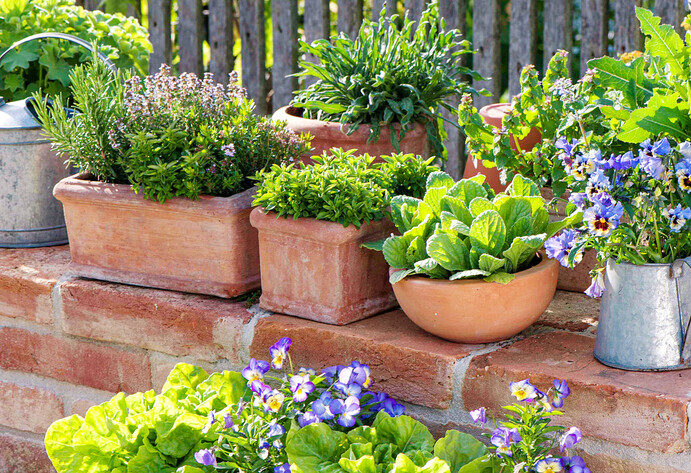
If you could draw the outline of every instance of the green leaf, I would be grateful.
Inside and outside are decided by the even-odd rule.
[[[492,274],[483,280],[487,282],[492,282],[502,284],[507,284],[511,282],[515,278],[515,274],[511,274],[504,272],[499,272]]]
[[[64,86],[70,85],[70,75],[71,67],[63,58],[56,57],[54,53],[44,53],[39,56],[39,63],[47,68],[47,78],[51,80],[57,80]]]
[[[415,269],[406,269],[404,270],[396,271],[390,275],[389,280],[390,284],[395,284],[400,281],[402,280],[409,275],[416,273]]]
[[[413,197],[402,195],[397,195],[391,199],[391,208],[392,220],[401,233],[404,233],[412,227],[413,216],[417,210],[421,200]]]
[[[329,471],[337,471],[332,468],[337,465],[342,455],[348,449],[346,434],[333,430],[327,425],[323,423],[314,423],[304,427],[295,433],[286,447],[286,451],[289,463],[296,465],[302,473],[319,473]]]
[[[467,248],[459,238],[453,235],[446,233],[440,233],[431,236],[427,241],[426,251],[431,258],[444,268],[450,271],[458,271],[469,268],[469,253]]]
[[[683,57],[685,49],[684,43],[671,25],[660,25],[661,17],[655,17],[651,11],[647,9],[636,7],[636,15],[640,22],[642,31],[646,38],[645,44],[647,52],[653,56],[657,56],[666,64],[670,66],[670,70],[672,74],[680,76],[687,76],[683,63]]]
[[[469,226],[459,220],[457,220],[453,214],[446,211],[442,211],[441,216],[441,225],[442,231],[452,233],[458,233],[467,236],[469,235],[470,230]]]
[[[496,464],[500,461],[493,457],[488,457],[484,456],[476,459],[461,468],[457,473],[495,473],[500,470],[500,466]]]
[[[469,270],[461,271],[453,274],[448,280],[471,279],[488,276],[491,274],[486,271],[475,269],[471,269]]]
[[[549,223],[549,214],[546,208],[541,207],[533,212],[531,227],[531,233],[541,233],[546,232],[547,227]],[[522,235],[516,234],[516,236],[524,236]]]
[[[479,260],[479,270],[485,271],[489,273],[493,273],[504,267],[506,260],[503,258],[497,258],[488,254],[481,254]]]
[[[155,429],[157,434],[157,448],[162,454],[175,458],[184,458],[201,438],[202,430],[207,422],[207,417],[194,414],[178,408],[174,403],[163,396],[158,396],[153,411]]]
[[[617,135],[618,139],[630,143],[638,143],[659,134],[666,134],[677,139],[685,139],[686,135],[683,130],[688,123],[689,103],[681,100],[678,92],[667,95],[655,93],[646,107],[633,111],[629,119],[622,125],[621,132]]]
[[[159,473],[168,466],[163,456],[153,447],[150,445],[142,445],[135,456],[128,462],[127,473]]]
[[[497,204],[497,209],[503,220],[507,228],[510,229],[522,218],[526,218],[530,221],[532,214],[531,202],[527,198],[514,197],[510,197],[500,200]],[[544,201],[540,202],[544,205]]]
[[[448,190],[448,195],[452,197],[458,197],[467,207],[473,199],[477,197],[487,197],[487,192],[482,185],[477,182],[472,180],[465,179],[456,183],[452,188]]]
[[[472,223],[473,217],[464,201],[459,198],[451,196],[448,194],[442,198],[442,211],[447,211],[451,213],[460,221],[468,226]]]
[[[447,190],[454,186],[455,182],[451,176],[446,173],[442,171],[436,171],[429,174],[427,178],[426,184],[426,188],[428,189],[441,187],[447,189]]]
[[[539,234],[541,235],[520,236],[513,239],[510,247],[503,252],[503,256],[510,262],[507,266],[508,271],[512,273],[518,271],[523,264],[531,260],[543,245],[546,238],[546,234]]]
[[[579,224],[582,222],[583,213],[580,211],[573,212],[567,217],[562,220],[549,223],[546,230],[547,238],[551,238],[552,236],[566,228],[569,228]]]
[[[508,195],[517,196],[540,196],[540,191],[538,186],[531,180],[520,175],[521,174],[516,174],[513,179],[510,185],[507,187],[506,192]]]
[[[497,210],[493,203],[487,199],[483,197],[476,197],[470,202],[469,209],[473,217],[476,217],[483,212],[487,210]]]
[[[225,371],[218,373],[214,373],[196,387],[197,393],[214,393],[195,409],[200,413],[206,415],[212,410],[218,411],[222,410],[228,406],[235,405],[241,400],[248,391],[247,386],[247,381],[240,373],[232,371]]]
[[[443,187],[437,187],[428,189],[424,197],[424,202],[430,206],[433,211],[435,216],[438,216],[441,212],[441,202],[442,198],[446,195],[447,189]]]
[[[8,72],[12,72],[15,68],[26,69],[30,68],[30,63],[38,58],[39,43],[29,43],[18,48],[9,51],[3,59],[2,64],[3,69]],[[6,74],[4,78],[6,83],[9,78],[15,76]]]
[[[377,251],[383,251],[383,247],[384,243],[386,240],[386,238],[380,240],[362,243],[359,247]]]
[[[625,100],[630,107],[634,109],[644,104],[652,97],[654,90],[652,82],[645,75],[645,59],[641,57],[636,59],[629,66],[620,60],[607,56],[595,59],[588,61],[588,67],[594,69],[603,86],[622,92]],[[602,112],[605,113],[605,108],[609,108],[610,113],[616,112],[612,107],[601,107]],[[618,118],[623,114],[617,113],[618,116],[612,118]],[[624,116],[627,111],[622,111]]]
[[[403,415],[395,417],[390,417],[385,411],[380,411],[377,416],[372,426],[376,430],[379,443],[390,443],[396,445],[401,453],[408,454],[416,452],[420,450],[430,452],[432,451],[434,443],[434,438],[427,428],[420,422],[408,416]]]
[[[396,460],[390,473],[450,473],[451,471],[449,465],[441,459],[435,458],[430,459],[429,461],[421,466],[416,465],[407,455],[399,454],[396,458]]]
[[[486,454],[487,448],[479,441],[469,434],[463,433],[456,430],[449,430],[444,437],[437,441],[434,448],[434,455],[439,458],[447,462],[452,473],[458,473],[459,469],[474,460],[482,457]]]
[[[471,245],[493,256],[498,255],[502,248],[506,237],[506,227],[499,213],[494,210],[488,210],[483,212],[475,218],[470,228],[470,239]]]
[[[424,259],[428,258],[428,255],[426,251],[426,240],[422,237],[415,237],[411,242],[406,251],[406,258],[408,266],[413,265],[417,262]]]
[[[410,243],[402,236],[392,236],[387,238],[383,245],[383,253],[386,261],[392,268],[401,269],[409,268],[408,262],[406,257],[406,253]]]
[[[207,372],[202,368],[185,363],[178,363],[169,374],[161,392],[165,393],[170,390],[173,396],[169,396],[173,401],[184,397],[189,390],[194,390],[202,382],[208,378]]]
[[[45,438],[46,451],[55,469],[60,473],[82,472],[87,473],[110,473],[111,469],[110,462],[110,457],[107,453],[94,450],[93,454],[78,453],[73,446],[73,437],[83,424],[83,419],[77,415],[73,415],[55,422],[48,428]]]

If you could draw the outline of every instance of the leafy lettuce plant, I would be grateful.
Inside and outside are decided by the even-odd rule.
[[[107,14],[100,11],[89,11],[75,5],[75,0],[9,0],[0,2],[0,50],[4,51],[17,41],[34,34],[48,32],[65,32],[90,42],[98,42],[100,51],[109,57],[119,69],[133,69],[144,75],[148,70],[148,58],[152,50],[147,31],[136,19],[126,17],[121,14]],[[89,59],[89,52],[80,47],[60,40],[44,40],[26,43],[8,54],[0,65],[0,95],[8,102],[25,98],[39,91],[52,96],[68,94],[70,81],[69,72],[76,65]]]
[[[382,242],[367,244],[368,248],[381,250],[390,266],[399,270],[391,275],[390,282],[395,283],[410,275],[423,275],[431,278],[456,280],[482,277],[491,282],[507,283],[514,279],[514,274],[533,265],[544,242],[558,231],[580,222],[582,215],[578,210],[562,221],[549,222],[548,210],[536,184],[517,174],[505,192],[497,195],[484,182],[483,174],[456,182],[447,174],[438,170],[428,176],[425,196],[421,199],[405,196],[396,196],[390,201],[393,220],[401,235],[393,235]]]
[[[313,424],[296,431],[289,437],[286,449],[292,473],[318,473],[322,472],[349,473],[479,473],[484,471],[481,464],[473,461],[486,455],[487,448],[472,436],[452,430],[447,432],[446,436],[435,443],[432,435],[423,424],[407,416],[391,417],[385,412],[380,412],[371,426],[362,426],[345,433],[335,430],[324,424]]]
[[[384,156],[382,162],[375,162],[375,157],[367,155],[356,156],[354,150],[332,149],[329,154],[313,157],[314,164],[306,165],[302,162],[298,165],[287,163],[272,166],[270,170],[257,174],[257,191],[254,203],[276,213],[278,217],[311,218],[341,223],[345,227],[352,225],[358,228],[364,223],[381,220],[387,216],[391,197],[395,191],[421,197],[428,174],[438,169],[430,164],[432,159],[425,160],[411,154],[404,155]]]
[[[450,99],[465,92],[475,92],[464,79],[469,76],[482,79],[477,73],[462,65],[461,56],[473,53],[470,44],[458,30],[446,30],[444,18],[440,17],[438,0],[434,0],[422,14],[418,27],[407,15],[401,21],[397,15],[388,18],[383,10],[378,23],[365,19],[355,40],[343,34],[309,44],[301,42],[301,53],[312,55],[320,60],[318,65],[304,59],[300,63],[301,72],[297,75],[316,77],[316,82],[307,88],[296,93],[292,105],[303,109],[306,118],[338,122],[347,126],[347,133],[354,133],[362,124],[371,126],[368,142],[377,142],[383,125],[390,127],[391,145],[398,151],[400,142],[411,129],[419,123],[424,123],[434,153],[441,158],[444,154],[443,140],[445,135],[441,108],[456,114]]]
[[[506,420],[498,422],[494,419],[494,430],[489,434],[484,434],[490,441],[490,447],[485,457],[475,461],[475,465],[488,465],[489,471],[518,473],[525,472],[550,473],[591,473],[580,456],[568,456],[568,451],[582,440],[582,432],[576,427],[566,428],[551,424],[553,417],[564,415],[558,410],[563,407],[564,401],[570,394],[570,389],[565,381],[555,379],[546,394],[526,380],[510,383],[511,394],[520,402],[503,407]],[[484,427],[488,422],[486,409],[482,407],[471,412],[470,415],[474,422]],[[561,456],[552,455],[558,446]]]

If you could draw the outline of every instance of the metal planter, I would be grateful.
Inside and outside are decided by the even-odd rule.
[[[668,264],[633,265],[626,263],[618,264],[611,260],[607,262],[604,293],[602,298],[600,317],[594,354],[597,360],[609,366],[626,370],[657,371],[691,368],[691,337],[690,333],[691,303],[691,257]]]

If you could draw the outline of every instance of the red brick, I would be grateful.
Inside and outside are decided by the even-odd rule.
[[[253,317],[244,304],[212,297],[193,295],[86,280],[73,280],[59,286],[63,308],[63,328],[67,333],[89,338],[126,344],[180,356],[190,356],[211,362],[222,357],[237,363],[241,340],[240,334],[242,327]]]
[[[477,346],[452,343],[428,334],[413,324],[399,309],[345,326],[332,326],[285,316],[273,316],[262,319],[257,324],[251,348],[252,357],[268,359],[268,348],[280,338],[286,336],[293,338],[291,354],[295,365],[318,369],[337,364],[349,364],[353,359],[371,365],[376,390],[384,391],[397,399],[435,408],[447,408],[452,398],[454,366],[457,360],[466,356]]]
[[[495,412],[499,412],[498,406],[515,402],[509,392],[509,382],[527,378],[539,387],[547,390],[554,378],[567,379],[572,393],[565,403],[565,416],[560,418],[560,425],[577,425],[587,436],[638,447],[649,451],[678,452],[688,449],[687,430],[688,423],[687,406],[691,397],[691,371],[656,373],[630,372],[609,368],[597,362],[593,357],[594,338],[561,332],[555,332],[531,337],[489,354],[478,356],[472,360],[463,385],[463,397],[466,409],[471,410],[481,406],[490,407]]]
[[[0,382],[0,424],[19,430],[37,433],[44,433],[52,422],[64,417],[63,403],[56,395],[49,391],[43,389],[25,386],[20,386],[12,383]]]
[[[100,402],[90,399],[77,399],[72,403],[70,411],[70,415],[76,414],[85,417],[87,411],[92,407],[96,405],[100,404]]]
[[[0,249],[0,315],[13,318],[21,318],[45,324],[52,323],[52,309],[51,292],[58,279],[65,271],[70,260],[69,251],[67,246],[45,248],[25,249]]]
[[[616,451],[613,451],[614,455],[604,453],[594,454],[586,453],[581,450],[577,450],[576,453],[584,459],[587,465],[593,473],[686,473],[691,472],[691,461],[689,461],[688,467],[682,470],[669,466],[651,464],[644,460],[630,459],[621,458],[616,455]],[[670,460],[674,458],[670,456]]]
[[[599,315],[600,303],[599,299],[593,299],[582,293],[562,291],[557,291],[553,300],[549,307],[536,323],[535,326],[545,326],[575,332],[582,332],[592,327],[596,326]]]
[[[129,393],[151,389],[149,360],[146,354],[127,351],[92,343],[33,333],[22,329],[5,327],[0,329],[0,368],[34,373],[75,384],[113,392],[124,391]]]
[[[56,473],[49,459],[41,442],[28,440],[13,435],[5,434],[0,434],[0,472],[5,473]]]

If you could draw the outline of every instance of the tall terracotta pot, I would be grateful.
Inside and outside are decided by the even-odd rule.
[[[486,182],[497,192],[503,191],[508,186],[501,183],[500,172],[497,168],[486,168],[479,159],[476,167],[473,159],[469,156],[467,160],[464,172],[464,178],[469,178],[479,174],[484,174],[486,177]],[[479,112],[485,122],[486,123],[501,130],[503,117],[507,114],[511,107],[510,103],[494,103],[481,108]],[[522,150],[530,150],[540,141],[541,135],[538,129],[533,129],[527,136],[519,141]],[[514,152],[519,152],[512,137],[511,142],[511,146]]]
[[[312,163],[310,156],[319,155],[333,148],[341,148],[345,150],[356,149],[361,154],[367,153],[371,156],[391,155],[396,152],[391,143],[389,126],[382,127],[379,139],[373,143],[367,143],[370,131],[370,125],[361,125],[353,134],[347,135],[347,126],[343,127],[340,123],[303,118],[301,109],[288,106],[276,110],[272,119],[286,121],[288,128],[298,133],[310,133],[313,137],[312,144],[312,151],[303,155],[302,160],[306,163]],[[408,131],[399,145],[401,152],[424,156],[428,156],[427,145],[427,134],[423,124],[417,124],[413,129]]]
[[[257,231],[250,225],[249,216],[252,209],[253,189],[228,197],[201,196],[198,200],[175,197],[162,204],[145,199],[132,191],[129,185],[112,184],[91,180],[88,175],[82,174],[64,179],[54,187],[54,196],[63,203],[70,244],[71,257],[70,272],[83,277],[142,286],[226,297],[234,297],[259,287],[260,283]]]
[[[507,284],[492,283],[481,280],[457,280],[453,281],[416,276],[408,277],[394,284],[393,288],[401,308],[414,323],[428,332],[451,341],[465,343],[487,343],[507,339],[519,333],[534,323],[547,308],[555,294],[559,263],[543,257],[537,265],[515,274],[515,279]]]
[[[386,219],[362,225],[359,230],[353,226],[343,227],[341,224],[309,218],[277,218],[275,213],[256,208],[250,215],[251,224],[258,230],[262,280],[262,293],[259,306],[268,310],[326,323],[342,325],[362,319],[395,306],[396,300],[388,280],[388,267],[382,254],[360,247],[363,243],[382,239],[395,231],[394,225]]]

